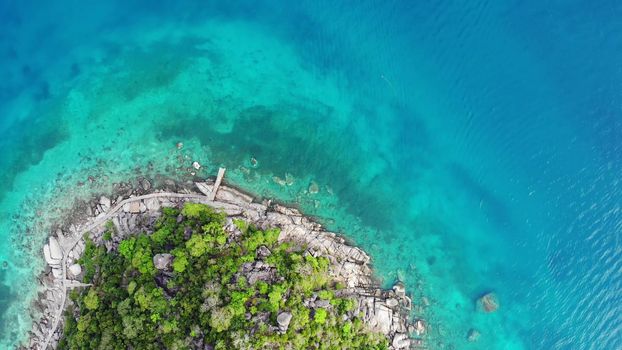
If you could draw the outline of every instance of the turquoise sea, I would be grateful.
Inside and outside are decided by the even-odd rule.
[[[1,0],[0,9],[0,261],[0,348],[7,350],[24,338],[31,325],[26,310],[35,294],[36,276],[43,267],[41,248],[52,223],[74,199],[112,191],[111,183],[139,176],[164,175],[190,181],[193,160],[204,164],[197,177],[213,176],[218,166],[228,167],[227,181],[251,192],[295,204],[369,251],[380,278],[389,286],[397,277],[405,280],[415,303],[414,316],[426,318],[429,349],[622,349],[622,2],[569,0],[309,1],[35,1]],[[476,312],[474,300],[489,290],[497,293],[502,307],[494,315]],[[482,332],[478,343],[468,343],[465,336],[471,327]],[[308,191],[312,183],[318,184],[319,193]]]

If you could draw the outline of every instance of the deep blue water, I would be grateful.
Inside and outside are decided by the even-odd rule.
[[[139,167],[144,175],[160,173],[187,178],[189,162],[200,158],[207,172],[225,164],[235,184],[261,194],[295,202],[370,251],[379,274],[389,283],[398,276],[405,279],[417,305],[414,316],[426,318],[431,332],[425,337],[431,348],[480,349],[622,349],[622,183],[622,3],[611,1],[407,1],[195,2],[176,5],[165,1],[109,2],[58,1],[51,3],[4,0],[0,5],[0,211],[0,256],[10,264],[0,272],[3,345],[15,343],[29,326],[24,310],[41,261],[29,257],[40,249],[46,229],[33,224],[34,200],[66,191],[80,181],[88,183],[75,196],[104,191],[111,182],[134,174]],[[486,291],[496,292],[502,307],[492,316],[476,312],[473,300]],[[483,333],[478,343],[466,343],[466,332],[473,327]],[[323,188],[316,196],[305,191],[312,180]],[[176,154],[174,144],[183,140],[185,154]],[[248,170],[251,155],[259,160],[259,168]],[[99,178],[95,185],[84,181],[89,174]]]

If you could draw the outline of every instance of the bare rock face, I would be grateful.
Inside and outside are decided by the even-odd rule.
[[[51,266],[58,266],[61,264],[61,260],[59,259],[53,259],[51,256],[50,248],[49,244],[45,244],[44,249],[44,257],[45,259],[47,264]]]
[[[145,202],[146,209],[149,211],[155,211],[153,212],[160,210],[161,206],[161,205],[158,199],[154,198],[150,198],[152,199],[147,199],[143,202]]]
[[[169,270],[172,264],[173,256],[170,254],[156,254],[153,258],[153,262],[156,269],[161,270]]]
[[[384,303],[380,302],[375,302],[374,305],[373,313],[369,319],[369,323],[372,327],[374,329],[386,334],[390,333],[393,320],[393,313]]]
[[[279,326],[279,330],[282,332],[286,332],[289,326],[289,324],[292,318],[292,314],[288,312],[281,312],[277,317],[277,322]]]
[[[495,293],[491,292],[489,292],[480,297],[477,302],[478,309],[484,312],[489,313],[495,312],[498,310],[499,306],[499,302],[497,297]]]
[[[49,247],[50,255],[51,259],[57,260],[61,260],[63,257],[62,251],[59,244],[57,239],[53,236],[52,235],[49,239]]]

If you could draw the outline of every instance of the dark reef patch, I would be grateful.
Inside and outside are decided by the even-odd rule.
[[[4,136],[0,141],[0,167],[3,171],[0,174],[0,200],[13,188],[13,184],[16,177],[31,166],[38,164],[43,158],[45,152],[51,149],[68,138],[68,133],[63,122],[60,117],[56,117],[53,112],[44,116],[36,118],[29,118],[30,122],[28,124],[22,123],[16,123],[6,131]]]

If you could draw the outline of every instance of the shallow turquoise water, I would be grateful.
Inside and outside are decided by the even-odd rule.
[[[87,4],[75,1],[56,2],[55,6],[23,2],[2,2],[0,42],[0,208],[0,257],[10,263],[1,271],[2,349],[19,340],[30,326],[24,310],[33,295],[36,272],[43,266],[38,256],[49,226],[67,200],[111,190],[110,184],[131,176],[165,174],[189,180],[192,160],[204,165],[198,176],[214,175],[218,166],[228,167],[228,181],[259,194],[295,203],[370,251],[379,274],[388,285],[397,277],[405,279],[414,298],[416,316],[423,316],[429,324],[428,343],[432,349],[616,349],[622,347],[620,173],[622,126],[620,119],[621,6],[609,1],[596,5],[579,2],[478,2],[361,2],[339,5],[321,0],[290,5],[274,2],[220,4],[212,2],[174,7],[163,2]],[[486,291],[496,291],[502,306],[497,314],[485,315],[475,311],[474,300]],[[478,343],[466,343],[466,333],[472,327],[483,333]],[[312,180],[320,186],[319,194],[307,192]],[[251,156],[258,160],[258,167],[251,167]]]

